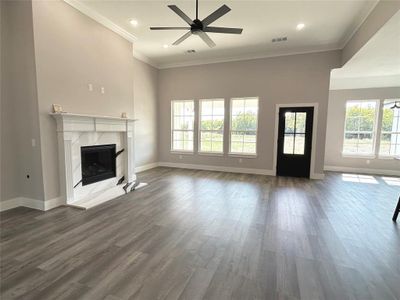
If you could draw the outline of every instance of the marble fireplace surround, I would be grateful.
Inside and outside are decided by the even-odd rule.
[[[135,172],[134,147],[134,124],[137,119],[120,118],[116,117],[92,115],[67,113],[51,113],[56,120],[58,141],[60,180],[60,192],[65,205],[73,206],[78,208],[87,209],[122,195],[126,193],[124,187],[128,190],[135,184],[136,178]],[[116,151],[124,150],[116,159],[116,177],[83,186],[81,182],[81,166],[80,147],[84,146],[101,145],[104,144],[116,144]],[[123,175],[124,176],[124,184],[116,185]]]

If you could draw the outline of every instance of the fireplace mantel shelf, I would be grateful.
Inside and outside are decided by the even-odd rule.
[[[132,131],[134,124],[138,119],[133,119],[116,117],[96,115],[83,114],[67,113],[49,113],[56,120],[57,124],[57,132],[125,132]]]
[[[101,119],[117,120],[128,121],[138,121],[138,119],[126,118],[117,117],[100,115],[82,114],[70,113],[65,112],[61,113],[51,113],[49,114],[56,118],[61,117],[61,118],[66,117],[86,118]]]

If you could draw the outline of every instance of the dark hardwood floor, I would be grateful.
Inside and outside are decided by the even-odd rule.
[[[145,188],[86,211],[61,206],[46,213],[21,207],[1,213],[1,299],[149,299],[340,299],[400,299],[400,228],[391,219],[400,191],[400,179],[389,179],[376,176],[359,176],[328,173],[325,180],[321,181],[163,168],[156,168],[140,174],[141,180],[150,184]]]

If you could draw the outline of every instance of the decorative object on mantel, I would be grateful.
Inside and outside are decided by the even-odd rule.
[[[54,113],[62,113],[64,112],[61,105],[57,104],[52,104],[53,112]]]
[[[121,117],[122,118],[127,118],[127,113],[126,112],[122,112]]]

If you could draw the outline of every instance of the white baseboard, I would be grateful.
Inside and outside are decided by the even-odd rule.
[[[325,178],[325,174],[321,173],[311,173],[310,175],[310,179],[319,180],[323,180]]]
[[[8,200],[2,201],[0,203],[0,211],[4,211],[15,208],[21,206],[39,210],[46,211],[51,209],[65,204],[65,200],[61,197],[52,199],[46,201],[35,199],[23,197],[17,197]]]
[[[400,176],[400,171],[393,170],[379,169],[359,168],[348,167],[338,166],[324,166],[324,170],[326,171],[341,172],[355,173],[368,174],[378,175],[395,176]]]
[[[19,206],[20,206],[20,199],[18,198],[14,198],[10,199],[3,201],[0,202],[0,212],[15,208]]]
[[[193,169],[198,170],[217,171],[224,172],[239,173],[250,174],[263,175],[267,175],[274,176],[275,175],[273,171],[273,170],[262,169],[244,168],[231,167],[219,166],[204,165],[194,164],[174,163],[168,162],[160,162],[159,161],[158,166],[170,167],[174,168]]]
[[[159,163],[157,162],[153,163],[152,163],[140,166],[135,168],[135,172],[137,173],[145,171],[156,167],[159,166]]]

